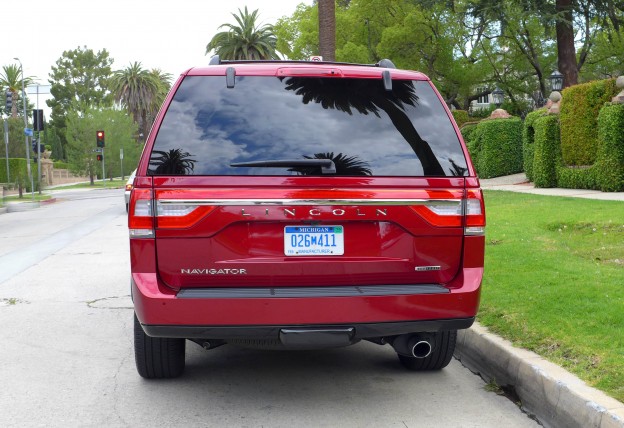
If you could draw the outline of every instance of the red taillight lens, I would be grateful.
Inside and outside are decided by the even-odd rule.
[[[135,188],[131,195],[129,207],[128,224],[131,238],[152,238],[154,235],[154,227],[153,206],[152,193],[151,189]]]
[[[465,235],[481,235],[485,233],[486,218],[485,215],[485,209],[482,191],[479,189],[467,189],[466,210],[465,214],[466,218],[465,227]]]
[[[468,189],[464,199],[433,199],[426,201],[419,205],[410,206],[410,208],[418,214],[430,224],[437,227],[459,227],[464,226],[464,233],[467,235],[483,235],[485,228],[485,210],[482,193],[480,189]]]
[[[461,227],[462,223],[462,199],[456,200],[432,200],[416,206],[411,206],[409,207],[417,213],[429,223],[434,226],[441,227]]]
[[[157,225],[158,229],[175,229],[188,228],[194,225],[213,211],[216,208],[213,206],[190,204],[182,202],[168,201],[167,202],[157,201],[156,205]]]

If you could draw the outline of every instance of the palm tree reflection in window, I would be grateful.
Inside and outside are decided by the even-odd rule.
[[[169,152],[153,150],[150,160],[150,170],[153,175],[192,175],[196,160],[189,158],[193,155],[187,152],[184,152],[180,149],[171,149]]]
[[[411,147],[420,161],[425,176],[445,176],[444,170],[427,142],[421,138],[405,110],[405,105],[416,106],[419,101],[412,81],[392,80],[392,91],[386,91],[380,79],[344,79],[322,78],[288,77],[285,82],[285,89],[302,96],[302,102],[306,104],[313,102],[320,104],[325,109],[335,109],[351,115],[354,110],[365,115],[372,113],[380,117],[380,109],[386,113],[398,131]]]
[[[303,157],[307,159],[331,159],[334,163],[336,170],[335,175],[348,176],[371,176],[372,172],[368,163],[359,159],[357,156],[353,156],[349,157],[341,153],[334,156],[333,152],[327,153],[317,153],[312,156],[303,155]],[[323,175],[320,166],[301,166],[288,169],[291,172],[296,172],[301,175]]]
[[[452,176],[456,176],[460,177],[465,176],[468,170],[468,168],[457,165],[455,161],[452,159],[448,160],[450,161],[452,168],[449,169],[449,173],[450,172]]]

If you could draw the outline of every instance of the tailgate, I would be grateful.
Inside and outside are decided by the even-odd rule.
[[[305,180],[293,180],[290,185],[263,183],[261,177],[253,187],[240,188],[225,186],[215,178],[203,177],[201,181],[180,177],[154,189],[156,220],[156,241],[158,272],[162,281],[174,288],[213,287],[252,287],[420,284],[443,284],[453,280],[461,265],[463,234],[464,178],[428,179],[425,187],[375,186],[373,180],[364,187],[355,178],[347,187],[335,188],[305,185]]]

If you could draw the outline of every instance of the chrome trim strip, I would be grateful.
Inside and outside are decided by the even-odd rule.
[[[198,206],[270,206],[295,206],[318,205],[324,206],[339,205],[368,205],[372,206],[381,205],[399,206],[435,204],[454,205],[460,204],[464,201],[461,199],[416,199],[412,200],[404,199],[222,199],[218,200],[196,199],[158,199],[157,202],[161,204],[191,205]]]
[[[179,291],[176,297],[183,299],[216,299],[225,298],[229,299],[242,298],[310,298],[333,297],[356,297],[379,296],[435,294],[449,294],[450,290],[438,284],[423,284],[413,285],[408,285],[336,286],[312,287],[305,286],[299,287],[252,287],[186,288]]]

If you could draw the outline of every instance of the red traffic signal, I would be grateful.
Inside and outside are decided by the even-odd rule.
[[[103,148],[105,145],[105,135],[104,131],[100,130],[99,130],[97,131],[96,132],[96,141],[97,147]]]
[[[99,154],[97,156],[97,161],[102,161],[103,159],[103,155]]]

